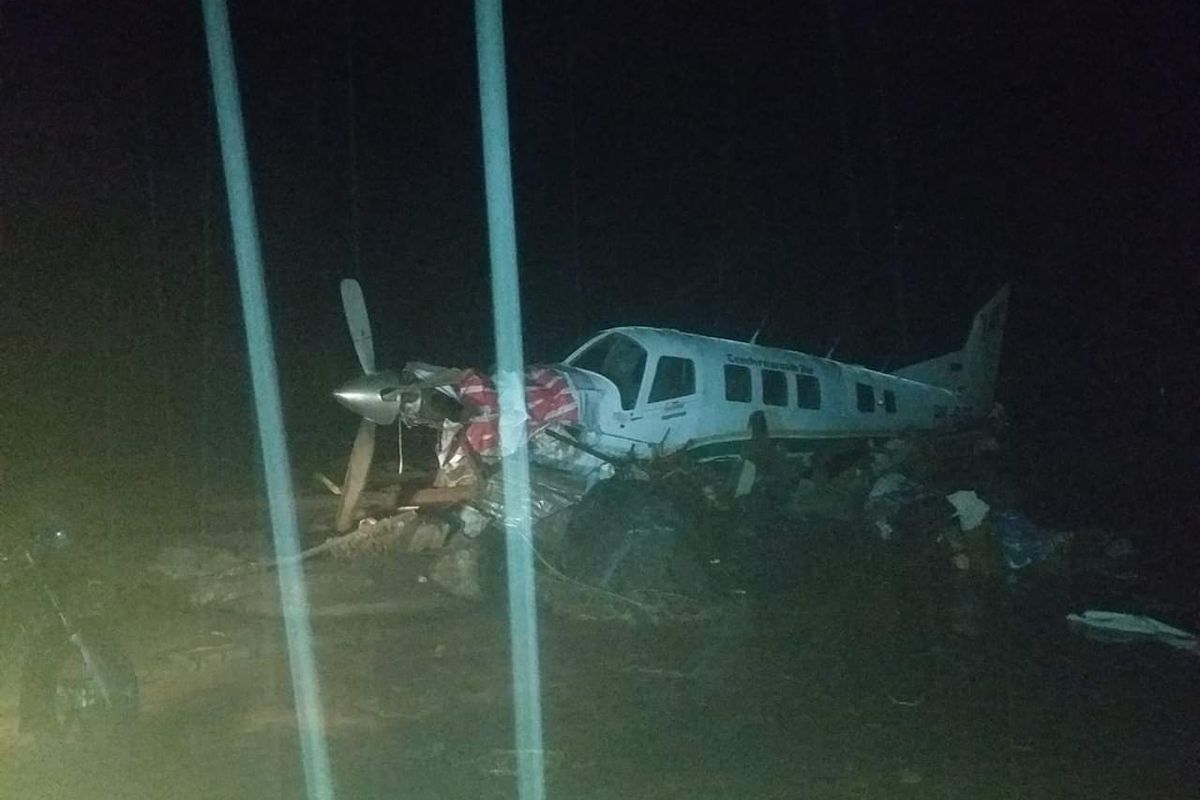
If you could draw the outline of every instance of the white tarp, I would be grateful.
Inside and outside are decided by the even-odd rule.
[[[1194,634],[1171,626],[1149,617],[1108,611],[1089,610],[1079,614],[1070,614],[1066,617],[1071,624],[1080,626],[1087,637],[1098,641],[1117,642],[1127,642],[1150,639],[1200,656],[1200,642]]]

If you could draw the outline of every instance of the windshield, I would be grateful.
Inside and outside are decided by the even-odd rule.
[[[647,356],[645,349],[629,336],[613,333],[595,342],[571,362],[572,366],[598,373],[609,379],[617,386],[620,395],[622,410],[632,409],[636,403],[645,368]]]

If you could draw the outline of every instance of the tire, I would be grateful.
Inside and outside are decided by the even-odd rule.
[[[139,707],[139,690],[137,678],[131,662],[118,643],[97,624],[93,622],[80,626],[76,636],[68,639],[60,625],[50,628],[34,643],[24,669],[20,701],[20,730],[62,739],[80,739],[111,735],[130,725],[136,717]]]

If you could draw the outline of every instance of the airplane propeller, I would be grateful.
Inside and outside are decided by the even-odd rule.
[[[376,369],[372,330],[361,287],[355,279],[343,279],[340,286],[343,309],[351,337],[363,374],[351,379],[333,393],[338,402],[362,418],[354,440],[342,487],[335,522],[338,531],[347,531],[352,525],[355,508],[367,481],[375,450],[376,428],[397,423],[397,441],[399,457],[399,472],[403,472],[403,422],[398,419],[403,404],[419,411],[425,407],[427,400],[422,397],[429,389],[455,398],[452,388],[462,376],[461,370],[410,362],[402,376],[393,371]]]
[[[361,287],[355,279],[344,279],[340,286],[344,314],[363,374],[353,379],[334,392],[335,398],[344,406],[362,416],[352,447],[343,483],[335,520],[337,531],[346,531],[352,526],[354,510],[365,486],[374,455],[377,425],[388,425],[395,421],[400,411],[399,377],[392,371],[376,371],[372,331]],[[402,425],[397,423],[399,447],[402,454]]]

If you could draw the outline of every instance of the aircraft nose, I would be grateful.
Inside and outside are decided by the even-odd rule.
[[[345,407],[366,419],[377,424],[386,425],[393,423],[400,412],[400,401],[398,396],[389,400],[384,400],[382,395],[398,387],[399,382],[395,372],[377,372],[359,376],[347,382],[333,393],[337,401]]]

